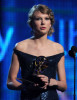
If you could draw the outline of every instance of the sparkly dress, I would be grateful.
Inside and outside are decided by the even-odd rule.
[[[36,87],[32,84],[28,82],[27,82],[24,89],[22,90],[21,91],[21,100],[59,100],[58,95],[56,90],[56,86],[48,87],[46,90],[42,89],[39,87],[38,86]],[[36,58],[37,56],[32,55],[27,53],[25,53],[21,51],[17,50],[14,48],[14,52],[17,56],[19,61],[21,70],[21,74],[22,78],[27,80],[32,81],[31,78],[32,78],[33,70],[34,70],[32,64],[32,63]],[[44,70],[42,74],[48,76],[49,78],[53,78],[56,79],[56,74],[58,62],[59,62],[62,56],[64,56],[64,52],[62,53],[61,53],[54,55],[46,57],[48,60],[48,67]]]

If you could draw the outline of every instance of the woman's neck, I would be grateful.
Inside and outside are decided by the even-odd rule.
[[[32,40],[34,40],[35,45],[38,46],[44,46],[48,43],[47,34],[46,34],[42,36],[37,37],[39,36],[34,36],[33,35]]]

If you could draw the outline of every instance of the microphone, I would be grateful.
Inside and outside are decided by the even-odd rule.
[[[76,93],[75,89],[76,90],[75,86],[76,88],[76,83],[75,85],[76,81],[75,83],[76,79],[76,57],[77,47],[76,46],[72,46],[71,49],[70,51],[69,49],[69,55],[74,58],[74,100],[75,100],[76,95],[75,91]]]
[[[71,49],[70,51],[69,49],[69,54],[71,57],[75,57],[75,53],[77,52],[77,47],[76,46],[72,46]]]

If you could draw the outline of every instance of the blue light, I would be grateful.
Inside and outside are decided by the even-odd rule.
[[[0,61],[2,61],[4,57],[6,52],[11,39],[11,38],[13,34],[13,30],[14,31],[13,27],[10,27],[6,33],[5,40],[4,42],[0,33],[0,49],[1,47],[0,56]]]
[[[71,20],[69,22],[69,36],[68,41],[69,43],[68,44],[69,50],[72,48],[70,47],[74,45],[74,22],[75,21]]]
[[[48,39],[52,41],[55,41],[54,38],[53,34],[52,36],[47,36]]]
[[[68,52],[66,51],[64,51],[65,56],[69,55],[68,54]]]
[[[62,18],[59,23],[59,42],[64,48],[64,20]]]
[[[77,54],[76,52],[76,56],[77,58]]]

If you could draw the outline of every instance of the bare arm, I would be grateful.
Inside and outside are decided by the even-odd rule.
[[[7,83],[7,87],[10,89],[14,89],[18,90],[21,89],[22,83],[21,83],[16,80],[19,69],[19,62],[16,54],[14,53],[13,52],[11,64],[8,76]]]
[[[51,86],[56,85],[58,90],[62,91],[62,92],[66,90],[67,89],[66,78],[65,72],[64,59],[64,55],[59,62],[58,65],[58,80],[52,79],[51,77],[50,82],[49,86],[50,85]]]
[[[62,92],[66,90],[67,89],[66,78],[65,67],[65,63],[64,65],[65,61],[65,57],[63,55],[58,63],[57,72],[58,76],[58,80],[52,79],[51,77],[50,82],[51,87],[52,85],[56,85],[58,90],[62,91]],[[64,52],[64,48],[59,44],[57,46],[57,51],[58,49],[59,53]]]

